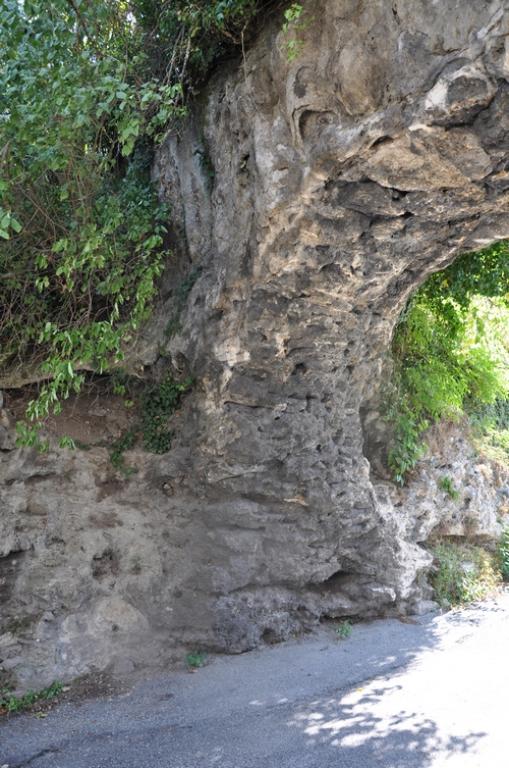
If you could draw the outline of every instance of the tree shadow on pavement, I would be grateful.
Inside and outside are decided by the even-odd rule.
[[[339,698],[318,700],[295,712],[288,725],[298,732],[296,746],[301,753],[306,753],[312,758],[313,752],[317,752],[319,756],[316,766],[344,768],[425,768],[435,764],[436,757],[469,753],[486,734],[481,732],[458,735],[446,735],[441,732],[437,723],[431,719],[410,710],[391,710],[389,703],[385,712],[384,702],[402,687],[377,680],[377,688],[371,688],[367,693],[359,689]],[[305,766],[315,766],[314,762],[305,762]]]

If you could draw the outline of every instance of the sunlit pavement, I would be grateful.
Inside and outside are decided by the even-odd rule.
[[[139,685],[129,695],[108,700],[61,706],[42,719],[26,716],[0,721],[0,766],[46,768],[508,768],[509,595],[458,613],[423,617],[414,624],[391,619],[354,626],[350,639],[340,641],[332,627],[308,638],[242,656],[216,659],[195,673],[177,672]]]

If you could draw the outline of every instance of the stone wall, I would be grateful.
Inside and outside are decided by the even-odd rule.
[[[307,3],[295,61],[288,61],[286,36],[272,22],[240,63],[221,66],[201,96],[186,127],[160,148],[153,175],[173,211],[178,269],[168,266],[164,299],[137,350],[145,366],[195,376],[197,386],[176,418],[174,448],[162,458],[132,452],[137,474],[125,479],[113,470],[104,447],[72,454],[53,450],[43,457],[5,447],[1,453],[0,586],[2,603],[0,653],[5,669],[22,683],[68,677],[112,664],[117,671],[167,662],[183,645],[238,652],[312,626],[323,616],[364,616],[422,610],[430,604],[424,577],[430,558],[421,545],[441,521],[446,529],[450,515],[423,526],[420,502],[410,493],[396,501],[390,486],[375,479],[363,447],[369,439],[369,411],[375,407],[393,327],[410,294],[430,273],[449,264],[459,254],[509,236],[509,96],[508,1],[430,3],[424,0],[328,0]],[[198,276],[177,323],[173,323],[179,286],[174,274]],[[490,517],[485,536],[496,535]]]

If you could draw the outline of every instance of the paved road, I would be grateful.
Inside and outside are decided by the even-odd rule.
[[[238,657],[220,658],[193,674],[179,672],[138,685],[131,693],[114,699],[62,705],[41,721],[30,715],[0,722],[0,766],[39,768],[509,768],[509,594],[497,600],[458,614],[422,617],[415,625],[389,619],[355,626],[349,640],[338,640],[333,631],[324,630],[315,636]]]

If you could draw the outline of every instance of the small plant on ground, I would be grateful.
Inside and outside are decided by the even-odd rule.
[[[204,652],[193,652],[186,655],[186,663],[190,671],[191,670],[195,670],[204,666],[207,656]]]
[[[460,495],[459,491],[455,487],[452,478],[449,476],[443,476],[438,480],[438,484],[439,488],[445,492],[451,499],[455,501],[459,499]]]
[[[431,551],[434,557],[434,570],[430,579],[437,602],[444,608],[467,604],[473,601],[483,599],[496,590],[501,585],[501,575],[497,557],[491,553],[477,546],[462,544],[451,541],[442,541],[434,546]]]
[[[353,628],[352,623],[348,620],[344,620],[337,626],[336,631],[337,636],[338,635],[339,639],[343,640],[347,639],[351,636]]]
[[[63,684],[55,681],[52,685],[39,691],[30,691],[19,697],[15,695],[7,689],[0,689],[0,714],[16,713],[29,710],[36,704],[54,699],[62,693],[63,689]]]

